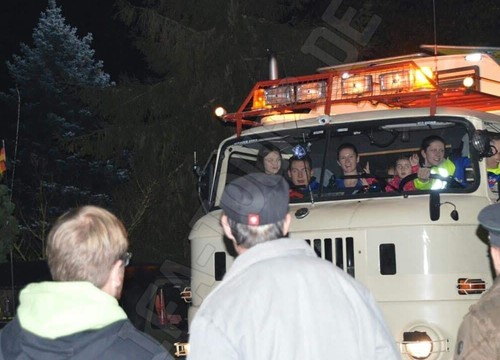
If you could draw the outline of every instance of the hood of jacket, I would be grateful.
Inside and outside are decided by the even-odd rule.
[[[21,327],[26,330],[36,335],[44,338],[53,339],[88,330],[100,329],[114,322],[128,318],[124,311],[119,305],[116,299],[88,282],[43,282],[29,285],[20,292],[20,303],[17,314]]]

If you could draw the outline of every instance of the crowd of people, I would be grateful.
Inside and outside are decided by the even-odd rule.
[[[259,153],[260,172],[251,173],[235,179],[226,186],[220,200],[222,229],[238,256],[220,284],[205,300],[196,315],[190,329],[190,347],[189,360],[208,359],[378,359],[383,360],[400,359],[400,353],[377,304],[369,290],[355,279],[327,261],[320,258],[306,242],[288,237],[291,220],[289,205],[291,191],[306,188],[310,191],[320,187],[313,174],[311,159],[307,156],[290,158],[287,172],[282,169],[283,158],[279,148],[268,148]],[[82,206],[61,216],[53,226],[48,236],[46,246],[47,259],[53,281],[30,284],[20,292],[20,303],[15,318],[0,331],[0,359],[172,359],[167,350],[154,339],[136,329],[118,303],[123,288],[124,270],[131,258],[125,227],[119,219],[107,210],[94,206]],[[454,356],[457,360],[500,359],[500,286],[498,279],[465,317],[458,333]],[[434,135],[424,140],[420,152],[424,161],[419,165],[416,155],[398,158],[394,166],[394,177],[388,185],[393,190],[398,188],[401,180],[412,174],[417,174],[408,189],[430,189],[444,185],[430,175],[454,176],[459,183],[464,180],[457,174],[467,159],[455,161],[445,158],[445,141]],[[353,144],[343,144],[338,148],[337,159],[345,177],[337,181],[337,187],[355,188],[369,185],[365,178],[358,178],[359,153]],[[500,275],[500,203],[483,208],[478,217],[479,222],[489,233],[491,257],[496,273]],[[499,176],[499,139],[492,139],[492,155],[487,160],[488,173]],[[369,173],[368,164],[363,171]]]
[[[466,169],[471,166],[470,158],[463,156],[451,158],[446,157],[446,142],[441,136],[433,135],[424,138],[418,153],[400,155],[387,171],[387,176],[375,176],[370,173],[370,167],[368,161],[361,169],[359,152],[354,144],[344,143],[337,147],[336,161],[340,169],[340,176],[332,176],[325,190],[357,192],[366,191],[373,185],[378,183],[380,191],[384,190],[388,192],[444,189],[451,186],[466,187]],[[291,199],[300,199],[321,187],[315,175],[312,160],[308,154],[300,157],[294,155],[288,159],[288,166],[285,170],[283,156],[279,147],[269,144],[262,147],[257,156],[257,168],[267,174],[282,175],[287,179],[290,189],[289,194]],[[491,147],[494,151],[492,156],[486,158],[489,184],[492,189],[500,179],[500,138],[493,138],[491,142]],[[402,189],[400,187],[401,181],[411,175],[412,177],[404,181]]]

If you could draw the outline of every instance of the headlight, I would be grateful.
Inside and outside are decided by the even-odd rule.
[[[436,360],[440,358],[443,352],[449,352],[449,340],[444,338],[438,331],[438,330],[428,324],[422,324],[413,326],[403,333],[403,338],[400,344],[401,353],[407,355],[404,359],[427,360]]]
[[[405,347],[408,354],[415,359],[427,359],[431,354],[433,349],[433,345],[432,340],[426,332],[414,331],[412,332],[405,332],[403,335],[403,342]]]

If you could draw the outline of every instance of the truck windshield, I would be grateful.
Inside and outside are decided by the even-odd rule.
[[[291,186],[291,202],[329,201],[353,198],[397,196],[419,194],[438,189],[443,192],[470,192],[476,189],[479,182],[478,158],[470,149],[469,144],[473,128],[471,124],[461,117],[423,117],[323,125],[317,125],[270,131],[257,131],[225,142],[222,146],[218,163],[219,181],[218,191],[222,191],[223,186],[237,177],[256,171],[265,171],[262,155],[279,150],[281,157],[281,164],[272,170],[285,177]],[[443,139],[442,152],[432,147],[424,155],[421,149],[426,140]],[[429,179],[419,180],[417,174],[418,168],[428,168],[431,174]],[[439,141],[433,145],[439,148]]]

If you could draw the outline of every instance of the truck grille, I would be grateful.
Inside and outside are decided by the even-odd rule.
[[[314,250],[318,256],[335,264],[336,266],[345,271],[353,277],[355,277],[354,248],[354,241],[353,237],[347,237],[345,238],[338,237],[334,238],[314,239],[307,239],[305,240]]]

